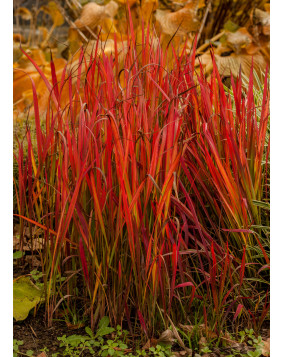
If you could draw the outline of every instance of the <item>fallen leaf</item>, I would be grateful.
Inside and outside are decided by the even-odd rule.
[[[235,342],[232,338],[232,337],[228,331],[226,331],[220,338],[225,342],[227,346],[232,346]]]
[[[26,41],[25,37],[21,34],[17,33],[14,33],[13,36],[13,40],[14,42],[18,42],[25,43]]]
[[[192,325],[184,325],[180,323],[179,322],[179,327],[184,331],[187,333],[192,334],[193,330],[194,330],[194,326]]]
[[[146,25],[152,17],[152,14],[156,9],[158,5],[158,1],[156,0],[143,0],[141,3],[141,14],[144,21]]]
[[[117,0],[118,2],[124,5],[130,4],[129,5],[131,8],[136,2],[136,0]]]
[[[48,357],[46,353],[44,352],[43,352],[38,355],[36,356],[39,357]]]
[[[188,351],[183,351],[173,352],[173,355],[171,356],[180,357],[191,357],[192,355],[192,350],[190,350],[187,352]]]
[[[37,287],[36,287],[28,277],[21,277],[13,281],[13,316],[16,321],[21,321],[26,319],[31,309],[35,307],[42,300],[43,292]]]
[[[163,10],[157,10],[155,16],[157,20],[161,26],[163,33],[173,36],[176,32],[176,35],[182,36],[186,35],[191,32],[194,32],[198,30],[200,24],[197,18],[198,1],[192,0],[186,4],[183,8],[179,10],[174,12],[170,12]]]
[[[252,36],[247,30],[244,26],[235,32],[228,32],[226,36],[226,43],[236,54],[240,54],[244,48],[247,48],[252,44],[253,40]]]
[[[262,31],[263,35],[268,36],[270,35],[270,15],[268,12],[260,10],[261,9],[255,9],[253,15],[257,22],[258,23],[262,26]]]
[[[27,255],[25,259],[27,262],[35,268],[37,268],[41,267],[41,261],[35,256],[33,256]]]
[[[162,333],[157,341],[157,343],[160,343],[172,345],[174,341],[174,335],[172,331],[173,330],[168,329],[166,330]]]
[[[263,356],[268,357],[266,356],[270,356],[270,338],[266,339],[268,340],[263,340],[263,342],[264,346],[261,348],[261,352]]]
[[[96,27],[100,24],[103,19],[108,17],[112,18],[116,15],[119,5],[115,2],[112,0],[106,5],[104,7],[93,2],[91,2],[85,5],[82,10],[81,16],[75,22],[75,26],[80,29],[87,30],[88,30],[88,28],[92,31],[94,31]]]
[[[153,338],[152,338],[148,340],[142,348],[142,350],[147,350],[151,347],[156,347],[157,343],[157,340]]]
[[[220,75],[230,77],[231,72],[234,77],[238,77],[240,66],[245,76],[249,77],[252,61],[252,57],[254,61],[254,68],[259,76],[261,72],[265,70],[266,66],[266,62],[263,56],[259,53],[254,55],[255,56],[249,55],[236,55],[234,52],[227,56],[222,56],[215,53],[215,58],[218,69]],[[206,53],[199,57],[200,61],[204,67],[207,75],[213,70],[211,57],[210,53]]]
[[[57,26],[61,26],[64,22],[65,21],[63,16],[55,1],[50,1],[47,6],[42,6],[40,9],[44,12],[50,15],[52,19],[54,26],[59,27]]]
[[[31,21],[32,19],[32,14],[27,8],[23,7],[19,7],[15,12],[15,16],[20,16],[23,20],[27,21]]]
[[[205,337],[201,337],[198,343],[200,347],[201,348],[206,346],[207,345],[207,341]]]

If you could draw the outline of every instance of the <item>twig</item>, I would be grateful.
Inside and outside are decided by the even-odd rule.
[[[170,322],[172,326],[172,330],[175,337],[182,348],[187,352],[191,351],[186,347],[179,334],[175,326],[169,316],[167,314],[167,317]]]
[[[69,25],[70,26],[78,31],[78,32],[83,39],[84,41],[88,42],[88,40],[84,34],[82,32],[75,24],[67,15],[65,11],[61,6],[58,1],[59,0],[55,0],[55,1],[58,6],[58,7],[60,10],[66,21]]]
[[[222,31],[222,32],[216,35],[210,39],[208,43],[205,43],[196,50],[196,54],[200,54],[202,52],[213,42],[217,40],[222,37],[225,33],[225,31]]]
[[[38,338],[37,335],[31,325],[29,325],[32,332],[36,338]]]
[[[197,37],[197,44],[200,38],[206,21],[208,14],[211,9],[211,4],[212,0],[209,0],[208,4],[207,5],[205,13],[203,18],[202,21]]]

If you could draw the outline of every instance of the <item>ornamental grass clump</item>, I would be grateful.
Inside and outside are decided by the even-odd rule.
[[[58,79],[53,61],[51,61],[52,83],[48,81],[34,61],[30,58],[45,82],[50,95],[50,101],[45,113],[39,113],[36,90],[33,83],[34,118],[36,129],[36,145],[32,142],[28,131],[25,139],[28,144],[27,156],[23,155],[22,142],[14,156],[18,172],[15,188],[17,208],[15,215],[19,220],[22,242],[24,226],[39,228],[38,236],[32,236],[33,241],[43,237],[43,248],[40,252],[44,280],[46,315],[49,323],[63,311],[70,316],[76,312],[90,319],[92,329],[103,316],[109,316],[112,326],[125,323],[132,332],[142,330],[147,337],[169,325],[198,320],[218,334],[226,327],[243,323],[259,328],[269,312],[269,258],[268,213],[265,208],[268,201],[269,164],[266,140],[269,110],[269,91],[266,77],[261,108],[256,108],[254,102],[252,73],[248,90],[244,91],[240,76],[232,84],[232,94],[225,92],[215,64],[210,81],[194,71],[195,49],[190,56],[183,53],[168,67],[167,52],[151,40],[150,31],[144,31],[142,44],[136,45],[133,31],[129,36],[123,64],[119,63],[117,50],[112,56],[98,55],[98,44],[89,55],[82,49],[76,63],[69,63]]]

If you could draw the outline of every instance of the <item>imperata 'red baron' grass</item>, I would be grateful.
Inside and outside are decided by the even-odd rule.
[[[207,80],[203,73],[194,71],[195,50],[189,55],[175,56],[173,67],[168,69],[165,50],[151,43],[149,32],[145,32],[142,44],[137,46],[132,32],[122,64],[118,59],[118,50],[112,56],[98,55],[97,45],[89,56],[82,50],[78,61],[66,67],[58,79],[51,60],[52,83],[48,82],[38,66],[30,59],[41,75],[50,94],[50,103],[45,113],[39,113],[35,86],[33,85],[36,144],[32,142],[29,129],[26,136],[28,146],[27,155],[23,155],[23,142],[19,142],[19,149],[15,156],[17,175],[15,179],[16,209],[15,216],[19,220],[22,241],[24,225],[39,227],[45,245],[40,253],[44,280],[46,315],[50,325],[62,309],[68,314],[74,311],[90,318],[91,326],[95,326],[102,316],[108,315],[113,326],[123,323],[133,332],[140,329],[149,336],[171,323],[202,323],[217,334],[227,327],[236,329],[244,323],[258,331],[269,314],[269,94],[267,73],[259,102],[254,88],[252,70],[247,87],[243,86],[240,73],[237,79],[231,78],[232,88],[230,92],[224,88],[215,63],[211,77]]]

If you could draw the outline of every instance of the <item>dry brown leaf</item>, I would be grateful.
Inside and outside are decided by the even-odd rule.
[[[41,49],[35,48],[31,49],[26,50],[27,54],[36,62],[38,66],[43,66],[47,65],[47,62],[44,53]],[[25,70],[28,68],[32,68],[34,72],[35,71],[36,71],[35,67],[33,65],[30,61],[26,56],[22,56],[20,60],[18,62],[20,68],[24,68]]]
[[[54,26],[59,27],[57,26],[61,26],[64,22],[65,21],[63,16],[55,1],[50,1],[47,6],[42,6],[41,9],[43,11],[51,16]]]
[[[189,2],[181,9],[175,12],[170,12],[161,10],[157,10],[155,16],[157,20],[161,26],[163,33],[173,36],[176,32],[176,35],[182,36],[186,35],[191,32],[194,32],[198,30],[200,24],[197,18],[198,2],[194,0]]]
[[[262,26],[262,31],[263,35],[268,36],[270,35],[270,15],[268,12],[260,10],[261,9],[255,9],[254,12],[254,17],[258,23]]]
[[[180,357],[191,357],[192,355],[192,350],[188,351],[187,353],[187,351],[183,351],[173,352],[173,355],[171,356]]]
[[[65,321],[68,328],[68,329],[72,330],[76,330],[81,328],[85,326],[85,323],[84,322],[80,322],[77,324],[73,324],[69,322],[67,320]]]
[[[113,39],[108,39],[105,41],[98,41],[98,55],[99,57],[102,53],[102,52],[108,56],[113,55],[115,55],[115,43]],[[117,41],[118,62],[122,62],[123,61],[128,50],[127,41]],[[86,58],[88,61],[88,59],[93,51],[95,50],[97,41],[92,40],[91,42],[90,40],[86,47]],[[71,67],[75,67],[75,64]]]
[[[27,262],[35,268],[41,267],[41,262],[37,257],[33,255],[34,256],[30,255],[26,255],[25,259],[26,261]]]
[[[36,356],[39,357],[48,357],[45,352],[43,352],[38,355]]]
[[[238,54],[242,53],[243,49],[245,49],[252,45],[253,41],[253,37],[252,36],[247,30],[245,27],[243,27],[234,32],[235,33],[229,32],[226,35],[226,44],[237,54]]]
[[[237,55],[234,53],[232,53],[228,56],[222,56],[215,53],[215,58],[219,73],[223,76],[229,77],[231,73],[236,78],[239,74],[240,67],[245,76],[249,77],[252,61],[253,58],[254,68],[259,76],[265,70],[266,66],[266,62],[264,58],[260,53],[253,55],[242,55],[244,54]],[[209,74],[212,70],[213,67],[210,53],[205,53],[199,57],[199,60],[202,64],[205,70],[206,74]]]
[[[269,356],[270,356],[270,338],[266,339],[268,340],[263,340],[263,343],[264,345],[261,350],[262,351],[262,355],[266,357]]]
[[[129,6],[132,7],[135,3],[136,5],[136,0],[117,0],[118,2],[124,5],[127,5],[129,2]]]
[[[14,42],[18,42],[25,43],[26,41],[25,37],[21,34],[17,33],[14,33],[13,36],[13,40]]]
[[[107,36],[106,39],[110,37],[109,36],[115,33],[118,33],[118,31],[116,27],[115,22],[112,18],[104,18],[101,22],[101,24],[100,24],[102,32],[101,33]],[[101,40],[101,37],[100,38]]]
[[[151,17],[152,19],[152,13],[156,10],[158,5],[158,1],[156,0],[143,0],[141,3],[141,11],[142,17],[146,25],[150,19]]]
[[[235,342],[232,338],[232,337],[228,331],[227,331],[220,337],[226,344],[226,345],[230,346],[234,344]]]
[[[15,12],[15,16],[20,16],[23,20],[27,21],[31,21],[33,17],[32,18],[32,14],[27,8],[23,7],[19,7]]]
[[[87,28],[91,29],[91,31],[95,30],[96,27],[100,24],[103,19],[108,17],[113,18],[116,14],[119,6],[115,1],[111,0],[107,5],[103,6],[97,4],[93,2],[86,4],[83,8],[80,18],[75,21],[75,26],[80,29],[87,30]]]
[[[205,347],[207,345],[207,341],[205,337],[201,337],[198,343],[200,347],[201,348]]]
[[[108,4],[105,5],[105,15],[108,17],[113,18],[117,13],[119,6],[115,1],[111,0]]]
[[[196,328],[192,325],[187,325],[179,324],[179,326],[182,330],[187,331],[185,332],[191,334],[194,332],[194,328],[202,337],[205,334],[207,338],[217,338],[217,334],[211,330],[209,328],[206,332],[205,325],[206,324],[201,324],[196,327],[198,328]]]
[[[160,343],[168,344],[172,345],[174,341],[174,335],[172,331],[173,330],[168,329],[166,330],[162,333],[157,341],[158,343],[162,342]]]
[[[206,6],[206,1],[204,0],[200,0],[198,4],[198,9],[200,9]]]
[[[193,332],[194,328],[194,326],[192,325],[184,325],[180,323],[179,322],[179,327],[184,331],[187,333],[191,333],[190,334]]]
[[[35,84],[35,86],[37,86],[40,80],[40,76],[37,72],[33,71],[32,73],[27,73],[30,75],[29,76],[25,74],[21,71],[14,71],[13,92],[13,99],[14,103],[21,99],[22,98],[22,94],[29,89],[32,90],[32,87],[30,77],[32,78]]]
[[[151,340],[150,338],[142,348],[142,350],[147,350],[151,347],[156,347],[157,343],[157,340],[153,338],[151,338]]]
[[[243,73],[248,77],[250,73],[251,65],[253,59],[254,68],[259,75],[265,71],[266,66],[266,62],[261,54],[257,54],[253,56],[249,55],[238,55],[232,54],[226,57],[216,56],[216,63],[218,67],[219,73],[224,76],[230,76],[231,72],[234,77],[238,76],[240,68],[241,67]]]

